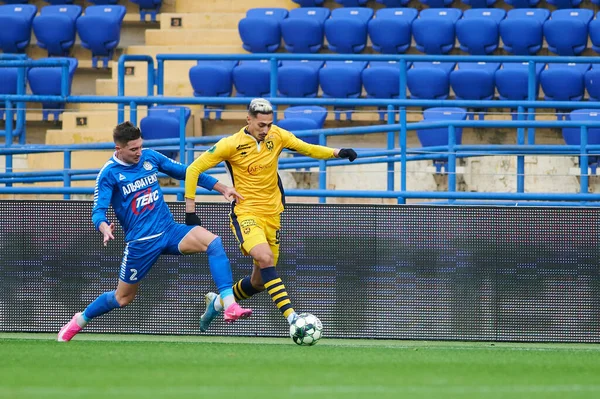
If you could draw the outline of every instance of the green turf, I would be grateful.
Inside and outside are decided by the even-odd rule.
[[[82,334],[69,343],[54,343],[55,334],[0,334],[0,398],[22,399],[27,398],[178,398],[262,398],[266,399],[297,398],[600,398],[600,345],[563,345],[388,341],[325,339],[314,347],[298,347],[288,339],[143,336],[136,335]]]

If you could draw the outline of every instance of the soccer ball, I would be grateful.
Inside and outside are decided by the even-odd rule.
[[[320,320],[315,316],[309,313],[301,313],[298,317],[290,326],[290,336],[295,343],[302,346],[311,346],[316,344],[321,339],[323,326]]]

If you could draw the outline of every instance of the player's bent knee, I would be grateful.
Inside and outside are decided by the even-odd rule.
[[[186,254],[192,254],[201,252],[205,252],[210,244],[214,241],[217,236],[209,231],[200,226],[198,226],[193,229],[190,232],[181,242],[179,245],[179,249],[181,253]]]
[[[274,266],[274,256],[272,252],[268,251],[269,252],[261,252],[255,255],[254,259],[255,259],[259,267],[259,268],[263,268],[270,267]]]

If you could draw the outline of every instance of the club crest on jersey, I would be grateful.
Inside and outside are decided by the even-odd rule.
[[[273,149],[274,145],[273,141],[269,140],[265,142],[265,144],[268,150],[271,151]]]
[[[152,170],[153,167],[152,166],[148,161],[146,161],[143,163],[143,167],[144,169],[149,171]]]

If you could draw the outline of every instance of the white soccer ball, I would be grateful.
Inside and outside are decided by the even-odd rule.
[[[302,346],[311,346],[316,344],[321,339],[323,326],[320,320],[315,316],[309,313],[301,313],[298,317],[290,326],[290,336],[295,343]]]

